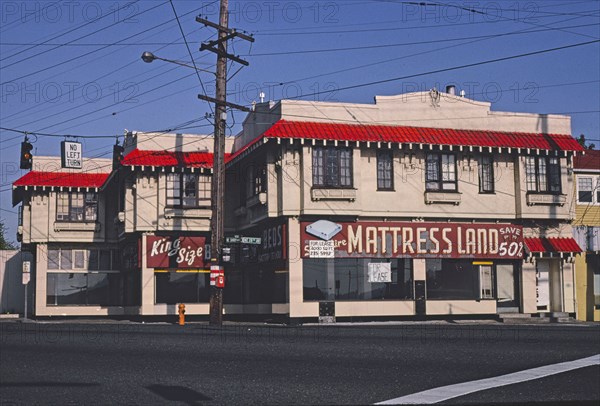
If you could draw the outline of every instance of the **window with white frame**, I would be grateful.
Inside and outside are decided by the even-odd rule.
[[[526,182],[527,191],[535,193],[548,193],[557,194],[561,193],[561,177],[560,158],[556,157],[545,157],[527,156],[525,164]]]
[[[351,188],[353,183],[352,154],[352,149],[348,148],[332,147],[313,147],[313,187]]]
[[[116,256],[112,250],[108,249],[52,248],[48,250],[47,261],[47,270],[110,270],[117,269],[116,264]]]
[[[589,176],[577,175],[577,199],[578,203],[585,204],[592,204],[596,205],[600,204],[600,176]]]
[[[457,179],[456,158],[454,154],[439,153],[439,154],[432,153],[427,155],[426,160],[426,191],[457,191]]]
[[[98,195],[94,192],[61,192],[57,194],[56,221],[73,222],[81,222],[96,221],[97,219],[98,201]]]
[[[211,193],[211,178],[207,175],[203,175],[183,173],[169,173],[167,176],[167,206],[173,207],[184,208],[202,207],[210,205]]]

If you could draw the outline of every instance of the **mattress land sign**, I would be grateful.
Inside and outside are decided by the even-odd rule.
[[[315,222],[301,222],[302,258],[383,258],[406,257],[431,258],[466,258],[507,259],[523,259],[523,228],[519,225],[499,224],[409,222],[342,222],[338,223],[327,220],[319,220]]]
[[[160,236],[147,236],[146,245],[147,266],[150,268],[205,268],[205,256],[206,252],[205,237],[182,237]]]

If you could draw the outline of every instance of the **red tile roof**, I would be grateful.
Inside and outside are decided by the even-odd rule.
[[[600,171],[600,150],[585,150],[585,155],[577,155],[574,160],[574,169],[578,170],[587,170]]]
[[[327,140],[404,143],[464,146],[526,148],[546,150],[567,150],[578,151],[583,149],[579,143],[569,134],[544,134],[473,130],[448,129],[417,127],[328,123],[306,122],[279,120],[263,134],[265,138],[297,138]]]
[[[56,187],[100,188],[106,181],[110,174],[108,173],[83,173],[61,172],[51,172],[31,171],[26,174],[14,182],[13,185],[17,187],[22,186]]]
[[[159,151],[149,150],[143,150],[135,149],[125,156],[121,162],[125,166],[134,166],[177,167],[189,167],[212,168],[213,164],[213,153],[209,152],[185,152],[158,150]],[[225,154],[225,159],[228,159],[229,154]]]
[[[548,237],[550,238],[525,238],[524,241],[527,248],[531,253],[577,253],[582,251],[575,239],[569,237],[555,238]]]

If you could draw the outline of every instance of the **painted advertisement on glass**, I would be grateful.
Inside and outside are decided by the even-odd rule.
[[[506,224],[436,223],[426,222],[335,222],[327,220],[320,220],[313,222],[301,222],[302,258],[384,258],[407,257],[432,258],[456,258],[523,259],[523,231],[521,226]]]
[[[161,236],[147,236],[146,246],[147,266],[150,268],[205,268],[205,237],[183,237]]]

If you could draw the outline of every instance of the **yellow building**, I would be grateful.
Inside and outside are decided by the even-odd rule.
[[[587,321],[600,321],[600,151],[588,150],[585,154],[574,158],[574,173],[576,178],[575,217],[573,225],[573,232],[580,246],[585,252],[575,260],[576,276],[577,319]]]

